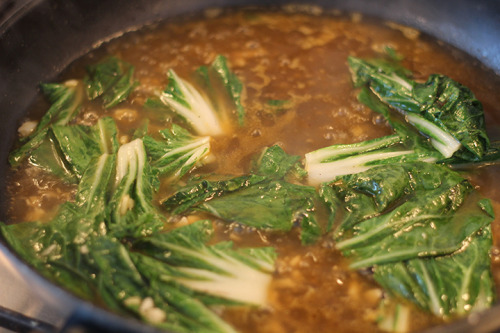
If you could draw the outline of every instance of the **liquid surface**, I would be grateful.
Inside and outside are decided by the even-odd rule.
[[[417,80],[425,80],[430,73],[445,74],[469,87],[486,109],[488,131],[492,139],[500,138],[498,113],[494,106],[500,105],[499,80],[468,57],[411,29],[388,23],[363,20],[360,16],[318,15],[249,11],[163,24],[131,33],[105,44],[79,61],[64,74],[64,78],[82,77],[85,64],[96,62],[109,53],[135,65],[135,77],[140,83],[128,101],[105,112],[97,103],[86,103],[78,116],[77,123],[90,125],[103,115],[113,116],[119,128],[121,142],[128,142],[145,117],[142,107],[147,97],[164,89],[167,82],[166,72],[173,68],[180,77],[188,77],[198,66],[210,64],[219,53],[228,59],[230,66],[246,87],[244,103],[247,113],[244,126],[231,134],[214,138],[212,143],[216,162],[196,171],[232,175],[242,175],[249,171],[251,158],[264,147],[279,144],[288,154],[299,155],[333,144],[351,143],[379,137],[390,133],[390,129],[382,118],[358,102],[351,81],[346,61],[349,55],[365,58],[376,57],[388,46],[404,56],[403,65],[413,71]],[[367,273],[347,270],[347,261],[333,247],[333,243],[328,237],[311,246],[301,246],[296,230],[286,235],[243,230],[218,223],[218,239],[232,239],[239,246],[275,246],[279,255],[269,297],[269,306],[264,309],[227,309],[220,314],[242,332],[293,332],[320,332],[324,331],[357,332],[377,331],[377,308],[383,293]],[[12,194],[11,216],[13,222],[47,220],[56,213],[58,204],[71,199],[75,190],[27,166],[14,174],[9,188]],[[492,199],[496,209],[500,200],[498,168],[488,167],[478,171],[470,178],[483,195]],[[492,257],[495,280],[500,284],[500,220],[492,224],[496,237]],[[418,330],[441,322],[415,308],[412,312],[412,330]],[[168,126],[168,121],[152,118],[149,129],[150,134]],[[280,111],[268,106],[271,100],[288,101]],[[172,191],[165,183],[156,197],[159,201]],[[45,107],[43,103],[34,109]]]

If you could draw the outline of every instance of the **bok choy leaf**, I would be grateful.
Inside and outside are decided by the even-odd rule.
[[[245,110],[242,104],[242,101],[244,93],[244,87],[241,81],[234,72],[229,69],[227,58],[221,55],[217,55],[211,66],[203,66],[198,69],[197,72],[201,78],[203,84],[208,92],[211,99],[219,111],[228,114],[235,113],[237,117],[238,123],[241,127],[244,124]],[[225,90],[227,97],[221,92],[221,90]],[[227,102],[228,99],[230,103]]]
[[[159,131],[164,140],[156,140],[149,136],[143,138],[144,144],[148,155],[151,159],[151,164],[154,169],[157,170],[159,175],[166,175],[172,180],[179,179],[187,173],[198,166],[202,165],[204,160],[210,153],[210,136],[200,137],[192,135],[181,127],[172,123],[172,128]]]
[[[84,79],[84,83],[86,87],[87,97],[92,100],[102,97],[103,105],[106,109],[115,106],[124,101],[138,84],[133,78],[134,68],[132,65],[115,57],[110,57],[97,64],[86,67],[88,75]]]
[[[492,283],[487,250],[492,241],[488,231],[494,216],[490,201],[481,198],[468,181],[445,166],[420,162],[412,162],[373,168],[364,172],[340,177],[335,183],[323,184],[320,192],[324,200],[330,208],[332,224],[335,224],[334,236],[337,241],[336,246],[343,254],[351,259],[352,269],[373,268],[376,280],[390,292],[410,300],[440,316],[452,314],[464,314],[475,306],[464,301],[468,295],[482,295],[477,299],[481,306],[489,306],[493,298]],[[472,264],[481,272],[473,277],[465,271]],[[444,275],[449,275],[451,279],[443,284]],[[459,290],[449,294],[448,288]]]
[[[363,172],[369,169],[377,166],[418,161],[422,161],[431,163],[435,162],[439,159],[440,155],[426,149],[411,144],[407,144],[405,138],[397,134],[396,134],[352,144],[344,144],[334,145],[311,152],[305,155],[306,170],[308,174],[308,180],[311,185],[317,185],[321,183],[331,181],[340,176]]]
[[[92,160],[104,153],[112,154],[116,152],[118,148],[117,135],[117,129],[114,121],[110,118],[100,118],[95,126],[72,125],[68,126],[54,125],[49,128],[46,136],[40,145],[33,150],[28,160],[29,163],[71,182],[81,179],[89,164]]]
[[[297,221],[303,227],[301,236],[304,243],[314,242],[322,232],[315,217],[315,207],[318,196],[314,188],[290,183],[282,179],[275,179],[276,174],[272,176],[267,176],[269,169],[277,167],[267,159],[273,156],[280,156],[274,162],[282,162],[282,169],[279,174],[283,176],[287,174],[294,165],[295,158],[283,158],[280,148],[275,150],[273,154],[264,154],[256,166],[253,174],[217,181],[202,180],[193,184],[185,186],[169,197],[162,201],[162,205],[173,214],[184,214],[194,211],[201,211],[206,212],[228,222],[235,222],[252,227],[284,231],[290,231]]]
[[[231,124],[231,119],[236,118],[239,125],[243,125],[245,112],[242,102],[244,89],[243,84],[233,72],[229,70],[226,58],[219,55],[210,66],[202,66],[196,71],[199,85],[197,86],[178,76],[173,69],[168,71],[168,83],[166,89],[159,95],[159,101],[152,99],[148,100],[147,104],[157,109],[163,106],[170,110],[186,122],[199,136],[216,136],[226,133]]]
[[[287,154],[283,149],[276,145],[264,148],[262,152],[254,162],[252,168],[253,173],[270,177],[274,179],[286,179],[290,178],[301,179],[306,175],[306,171],[302,167],[300,161],[300,156],[295,156]]]
[[[198,221],[193,224],[179,228],[169,232],[138,240],[133,247],[142,254],[133,253],[132,258],[143,273],[150,279],[161,271],[158,283],[173,281],[195,291],[246,304],[261,306],[267,304],[267,293],[274,267],[275,252],[273,248],[253,248],[249,251],[232,249],[231,243],[220,243],[210,246],[205,245],[213,231],[209,221]]]
[[[95,239],[88,256],[88,260],[96,265],[96,282],[107,304],[122,312],[125,310],[160,328],[180,332],[189,332],[198,331],[218,333],[227,332],[234,333],[233,329],[205,305],[188,291],[183,290],[173,283],[162,282],[158,273],[152,274],[161,270],[151,268],[141,264],[141,260],[135,260],[139,258],[150,260],[150,258],[130,251],[116,239],[105,237],[100,237]]]
[[[483,310],[491,306],[495,298],[493,280],[491,276],[490,264],[488,258],[492,243],[490,226],[484,228],[472,236],[459,251],[446,256],[413,259],[406,261],[377,266],[374,269],[374,279],[392,293],[409,299],[421,307],[430,311],[437,316],[453,317]]]
[[[27,137],[26,141],[23,145],[12,152],[9,156],[9,162],[13,167],[17,166],[28,157],[32,150],[40,146],[46,137],[49,126],[54,125],[67,125],[77,114],[83,99],[83,89],[81,83],[75,80],[69,80],[62,84],[53,83],[41,84],[42,91],[49,101],[51,105],[38,124],[33,133]]]
[[[121,146],[117,153],[116,174],[112,194],[108,205],[109,215],[109,225],[110,231],[118,237],[148,235],[162,228],[164,219],[153,204],[154,179],[151,168],[147,162],[147,157],[143,142],[140,138],[135,140]]]
[[[179,116],[185,120],[199,135],[208,135],[215,136],[223,133],[223,127],[221,118],[208,98],[190,83],[177,75],[173,69],[168,72],[168,84],[165,90],[160,96],[160,101],[167,106]]]
[[[472,92],[466,87],[444,75],[431,75],[425,83],[419,83],[410,79],[390,66],[378,66],[374,61],[367,61],[354,57],[349,57],[348,61],[353,81],[356,87],[367,86],[384,102],[403,114],[411,124],[430,139],[433,146],[447,158],[454,156],[465,160],[480,161],[489,146],[489,140],[485,130],[484,113],[481,103],[477,100]]]

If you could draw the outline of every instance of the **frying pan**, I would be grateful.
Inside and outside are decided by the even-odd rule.
[[[0,0],[0,204],[0,219],[5,221],[8,199],[5,192],[8,168],[7,157],[16,137],[16,131],[27,109],[36,97],[38,84],[52,79],[74,60],[89,51],[99,43],[122,32],[153,22],[207,8],[225,6],[270,5],[281,5],[291,1],[249,0],[129,0],[125,1],[97,0]],[[467,52],[495,72],[500,75],[500,1],[492,0],[418,0],[311,0],[300,2],[318,5],[327,9],[334,8],[349,12],[353,11],[411,26]],[[7,246],[0,242],[0,257],[5,259],[1,264],[14,268],[19,276],[26,280],[44,301],[65,310],[66,315],[56,326],[46,325],[32,321],[21,314],[14,314],[9,318],[17,320],[18,325],[10,328],[22,331],[32,323],[31,328],[46,332],[57,330],[73,333],[77,327],[80,332],[155,332],[155,330],[130,319],[122,318],[74,297],[41,277],[9,250]],[[500,304],[491,309],[445,326],[431,329],[427,332],[500,332]]]

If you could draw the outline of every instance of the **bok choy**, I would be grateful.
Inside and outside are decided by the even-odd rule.
[[[69,126],[53,125],[48,129],[46,137],[39,146],[34,149],[28,159],[29,163],[70,182],[76,182],[82,177],[90,162],[95,158],[105,153],[112,154],[116,152],[118,148],[118,143],[116,138],[117,130],[115,123],[111,118],[104,117],[99,119],[96,125],[92,126],[74,125]]]
[[[166,88],[159,96],[160,103],[172,111],[186,122],[199,136],[216,136],[225,133],[230,125],[230,119],[235,116],[238,121],[239,125],[243,125],[245,112],[242,103],[243,85],[236,75],[230,71],[225,57],[218,55],[211,66],[203,66],[198,69],[197,74],[199,78],[201,88],[197,87],[183,78],[179,77],[172,68],[168,73],[168,84]],[[149,104],[153,104],[153,100],[149,100]]]
[[[87,75],[84,79],[87,95],[90,100],[101,98],[103,103],[104,108],[111,108],[126,100],[129,95],[138,84],[134,79],[134,66],[126,62],[115,57],[110,57],[96,64],[87,67]]]
[[[339,177],[336,182],[322,185],[321,195],[330,208],[331,218],[336,226],[334,236],[337,241],[336,246],[343,254],[351,259],[351,269],[373,268],[376,280],[390,292],[413,301],[423,308],[432,310],[437,315],[463,314],[476,308],[472,299],[469,306],[462,306],[461,300],[476,294],[478,304],[485,306],[491,305],[493,295],[488,250],[491,243],[489,228],[494,216],[490,200],[482,199],[467,180],[445,166],[420,162],[414,162],[376,167],[360,173]],[[443,284],[444,275],[450,275],[450,280]],[[447,304],[436,305],[436,299]],[[450,294],[448,288],[457,290]]]
[[[117,160],[115,181],[113,185],[113,192],[110,199],[108,207],[110,217],[109,220],[109,227],[111,232],[118,237],[147,235],[155,232],[162,228],[164,219],[153,204],[154,179],[151,168],[147,162],[146,152],[141,138],[135,140],[121,146],[117,153]]]
[[[367,61],[354,57],[349,57],[348,61],[355,87],[367,86],[382,101],[404,115],[410,123],[418,129],[421,133],[430,138],[431,144],[447,158],[455,156],[465,160],[480,161],[489,146],[489,140],[485,131],[484,120],[484,112],[481,104],[470,90],[466,87],[444,75],[431,75],[425,83],[420,83],[412,80],[389,65],[381,66],[377,64],[381,62]]]
[[[84,97],[82,84],[74,79],[61,84],[53,83],[41,84],[42,91],[49,101],[51,105],[40,121],[35,129],[25,140],[21,146],[12,152],[9,156],[9,161],[12,166],[17,166],[28,157],[31,152],[42,144],[46,137],[49,126],[54,125],[67,125],[76,115],[80,107]]]
[[[151,165],[156,170],[160,176],[166,176],[172,180],[179,179],[192,169],[202,165],[204,160],[206,160],[210,153],[210,136],[200,137],[192,135],[189,132],[178,125],[173,124],[170,129],[161,130],[160,133],[162,140],[156,140],[149,136],[145,136],[143,139],[148,155],[151,159]]]
[[[161,202],[163,206],[173,214],[185,214],[195,211],[203,211],[228,222],[236,222],[251,227],[274,230],[287,231],[291,230],[295,223],[299,222],[302,227],[302,240],[305,244],[314,242],[322,233],[315,216],[315,207],[317,199],[315,188],[291,183],[284,180],[285,176],[294,170],[297,159],[292,157],[284,158],[284,152],[280,147],[269,148],[263,153],[255,167],[253,174],[217,181],[202,180],[186,186]],[[278,166],[270,161],[281,161],[278,172],[271,171]]]
[[[145,267],[144,272],[151,272],[148,278],[153,278],[160,267],[161,275],[160,281],[173,281],[198,292],[241,303],[261,306],[267,304],[267,290],[271,281],[271,274],[274,270],[274,262],[276,255],[273,248],[259,248],[232,250],[232,243],[220,243],[210,246],[205,245],[211,237],[213,230],[210,221],[198,221],[193,224],[176,229],[168,233],[160,234],[135,241],[134,248],[142,254],[132,254],[132,259],[136,262],[138,267]],[[147,258],[143,254],[148,254]]]
[[[423,161],[432,163],[437,161],[440,155],[418,147],[406,143],[405,138],[396,134],[352,144],[344,144],[334,145],[305,154],[305,168],[308,174],[308,180],[310,184],[315,185],[336,179],[339,176],[362,172],[376,166],[416,161]]]

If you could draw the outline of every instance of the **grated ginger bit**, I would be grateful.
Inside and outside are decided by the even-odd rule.
[[[375,305],[379,303],[382,298],[383,294],[382,290],[378,288],[373,288],[364,292],[364,297],[367,302],[368,303],[374,306]]]

